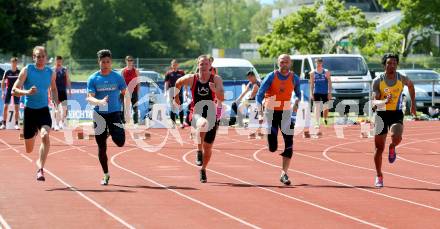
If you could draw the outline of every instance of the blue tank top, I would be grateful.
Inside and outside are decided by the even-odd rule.
[[[322,73],[318,73],[316,70],[314,73],[314,94],[328,94],[328,80],[325,75],[325,70],[323,70]]]
[[[48,89],[50,88],[51,82],[52,73],[52,69],[48,67],[45,67],[41,70],[36,68],[35,64],[28,64],[27,67],[27,76],[23,86],[24,90],[29,90],[32,86],[36,86],[37,92],[32,95],[28,95],[24,96],[24,103],[25,107],[36,109],[45,108],[43,107],[48,107]]]
[[[64,67],[62,67],[58,69],[56,67],[52,70],[56,71],[56,80],[57,90],[60,91],[66,91],[66,85],[67,81],[66,76],[66,68]]]

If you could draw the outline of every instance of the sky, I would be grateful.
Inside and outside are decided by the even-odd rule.
[[[266,4],[271,4],[275,1],[273,0],[260,0],[261,3]]]

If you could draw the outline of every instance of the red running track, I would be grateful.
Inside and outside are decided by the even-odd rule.
[[[317,139],[305,139],[295,136],[294,154],[289,175],[293,181],[293,186],[284,186],[279,182],[281,159],[277,153],[268,153],[265,139],[249,139],[233,129],[219,134],[215,143],[213,156],[207,172],[209,182],[203,185],[199,181],[198,167],[193,164],[195,157],[195,147],[189,137],[189,129],[178,130],[183,142],[170,133],[163,129],[151,130],[151,139],[144,141],[142,146],[129,137],[126,146],[119,148],[109,141],[109,166],[111,177],[109,186],[99,186],[102,173],[97,157],[97,146],[93,140],[82,140],[66,141],[63,132],[51,132],[52,145],[46,167],[46,182],[35,181],[37,147],[31,155],[24,152],[23,141],[18,139],[19,131],[0,131],[0,226],[4,228],[233,228],[354,228],[440,228],[440,216],[440,122],[406,122],[403,143],[397,148],[398,159],[393,165],[388,164],[385,151],[383,165],[385,188],[379,189],[374,188],[373,139],[359,138],[360,126],[355,126],[344,128],[344,138],[337,138],[332,127],[324,128],[324,137]],[[280,149],[284,148],[280,137]]]

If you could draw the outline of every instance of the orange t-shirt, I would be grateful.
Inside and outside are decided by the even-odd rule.
[[[265,105],[264,103],[266,109],[280,111],[285,110],[289,110],[291,107],[291,97],[294,90],[295,86],[293,82],[293,78],[294,76],[292,72],[290,72],[286,80],[280,80],[278,76],[279,72],[275,70],[274,74],[274,78],[271,85],[265,94]]]

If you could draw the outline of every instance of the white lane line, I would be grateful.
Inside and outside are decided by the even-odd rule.
[[[163,157],[170,159],[174,161],[181,162],[179,159],[160,153],[156,153],[160,156]],[[133,146],[137,148],[139,148],[139,146],[135,144],[130,143],[126,143]]]
[[[208,204],[193,198],[175,190],[171,189],[170,189],[166,186],[155,181],[130,170],[119,165],[115,162],[115,158],[120,155],[124,153],[138,149],[140,149],[140,147],[136,146],[136,148],[134,148],[127,150],[121,152],[111,157],[111,163],[118,168],[125,171],[130,173],[142,179],[154,184],[167,190],[173,192],[178,195],[192,201],[210,209],[237,221],[252,228],[261,228],[257,226],[247,222],[241,219],[229,214]],[[86,151],[78,147],[74,147],[81,151],[86,152]],[[92,154],[88,153],[91,156],[96,158],[96,156]],[[64,142],[63,141],[58,139],[58,141]]]
[[[167,155],[161,153],[157,153],[158,155],[172,160],[179,162],[181,162],[181,160],[177,159]]]
[[[17,153],[22,157],[30,162],[34,162],[33,161],[31,158],[24,154],[18,151],[19,150],[15,149],[19,147],[14,147],[10,145],[6,142],[4,140],[0,139],[0,143],[1,142]]]
[[[132,229],[136,228],[135,227],[131,225],[118,216],[89,197],[84,194],[80,191],[79,191],[74,187],[69,184],[57,176],[53,173],[46,169],[45,168],[45,172],[49,174],[71,190],[73,191],[89,202],[91,203],[96,207],[107,214],[120,223],[126,227]]]
[[[49,156],[53,156],[52,155],[67,151],[69,151],[75,149],[74,147],[70,147],[68,148],[56,151],[53,152],[48,154]],[[78,147],[80,148],[84,148],[86,146],[80,146],[82,147]]]
[[[440,211],[440,208],[439,208],[424,204],[401,198],[374,191],[364,188],[357,187],[353,185],[348,184],[334,180],[322,177],[315,175],[302,171],[293,169],[289,169],[289,171],[290,171],[318,179],[343,186],[348,187],[362,191],[388,198],[404,202],[418,206],[427,208],[432,210],[439,211]],[[262,160],[257,157],[258,153],[264,149],[266,148],[261,148],[263,149],[257,150],[254,154],[254,159],[259,162],[276,168],[281,168],[281,166],[275,165]]]
[[[425,166],[437,168],[440,168],[440,166],[431,164],[428,164],[424,163],[411,160],[405,158],[401,156],[397,155],[398,159],[401,160],[411,163]]]
[[[319,160],[323,161],[328,162],[328,160],[321,158],[316,157],[304,154],[296,152],[294,152],[293,155],[298,155],[311,158],[318,160]]]
[[[226,154],[233,157],[239,158],[250,161],[254,161],[252,159],[248,158],[233,154],[229,153],[224,153]]]
[[[8,147],[6,148],[0,149],[0,153],[2,151],[4,151],[10,150],[10,147]],[[20,148],[24,148],[24,146],[20,146],[16,147],[17,149]]]
[[[11,229],[10,225],[8,224],[1,214],[0,215],[0,228],[9,229]]]
[[[318,208],[325,211],[333,213],[338,215],[355,221],[364,224],[377,228],[386,228],[373,223],[371,223],[366,221],[346,214],[326,207],[313,203],[309,201],[298,198],[279,192],[275,191],[271,189],[254,184],[240,179],[211,169],[205,169],[211,172],[228,178],[242,183],[245,184],[250,185],[263,190],[279,195],[283,197],[297,201],[302,203],[308,205]],[[187,156],[194,150],[192,150],[183,155],[183,160],[188,164],[194,167],[198,167],[187,160]]]
[[[134,229],[135,227],[129,224],[125,221],[107,209],[102,206],[92,199],[63,180],[46,168],[45,167],[44,171],[53,177],[61,183],[70,189],[86,200],[91,203],[96,207],[110,216],[123,225],[128,228]],[[13,147],[10,146],[2,140],[0,138],[0,141],[7,145],[16,152],[21,154],[22,155],[19,151]],[[64,141],[58,139],[58,138],[51,136],[59,141],[63,142]],[[75,147],[73,148],[77,148],[82,151],[81,147]],[[27,159],[31,162],[32,162],[31,158]],[[23,155],[25,158],[28,156],[24,155]],[[56,153],[57,151],[53,152]]]
[[[356,141],[352,142],[338,144],[327,148],[323,151],[322,155],[330,161],[347,166],[361,169],[365,170],[374,171],[374,172],[377,170],[373,169],[364,167],[351,164],[342,162],[331,158],[328,155],[328,153],[331,149],[339,147],[339,146],[353,144],[358,143],[363,141],[361,139],[360,141]],[[423,183],[431,184],[433,185],[440,186],[440,184],[438,183],[428,181],[402,175],[390,172],[382,172],[389,175],[391,175],[396,176],[402,178],[411,180]]]
[[[421,142],[429,142],[433,139],[425,140],[426,139],[422,140],[414,141],[402,144],[401,144],[395,148],[405,148],[420,151],[422,151],[422,149],[418,148],[411,148],[406,145],[409,145]],[[398,154],[397,157],[402,160],[410,163],[427,166],[429,167],[440,168],[440,166],[431,164],[428,164],[412,160],[408,159],[407,159],[403,157]],[[440,138],[436,138],[434,139],[438,139]]]
[[[115,158],[124,153],[125,152],[121,152],[111,157],[111,163],[118,168],[125,171],[146,181],[154,184],[178,195],[186,199],[203,206],[229,218],[234,220],[244,225],[248,226],[252,228],[261,228],[257,226],[237,217],[230,214],[206,203],[191,197],[187,195],[173,189],[168,188],[167,186],[157,182],[157,181],[151,179],[141,175],[131,170],[121,166],[115,162]],[[191,152],[196,150],[192,150],[188,152]]]

